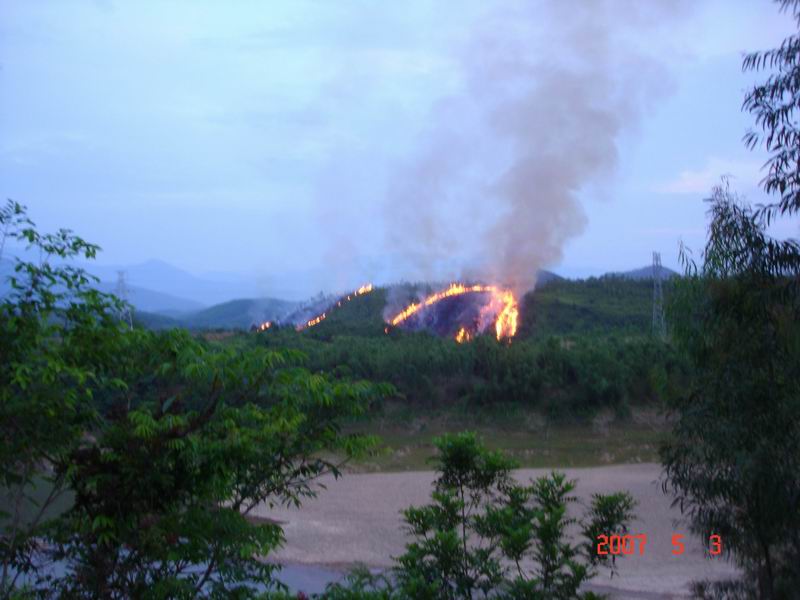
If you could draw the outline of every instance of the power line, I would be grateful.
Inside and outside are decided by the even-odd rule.
[[[663,304],[663,294],[661,281],[662,271],[660,253],[653,251],[653,262],[652,266],[653,282],[653,299],[652,334],[662,340],[666,338],[666,325]]]

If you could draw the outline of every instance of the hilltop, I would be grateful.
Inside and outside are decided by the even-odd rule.
[[[554,275],[520,299],[520,324],[518,337],[523,338],[535,335],[563,335],[595,331],[624,330],[645,333],[649,331],[652,309],[652,281],[622,275],[580,280],[569,280]],[[272,298],[233,300],[196,311],[176,313],[159,313],[137,310],[134,317],[143,325],[152,328],[185,327],[191,329],[234,329],[247,330],[253,325],[268,321],[278,321],[297,308],[298,303]],[[329,339],[335,335],[375,336],[384,334],[385,321],[384,314],[389,287],[377,287],[374,291],[328,311],[324,320],[314,327],[308,329],[306,334],[319,339]],[[665,289],[669,289],[669,282],[665,281]]]

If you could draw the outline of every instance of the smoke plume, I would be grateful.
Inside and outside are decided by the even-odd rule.
[[[385,205],[387,249],[414,265],[410,278],[454,277],[497,282],[520,291],[532,288],[538,270],[559,262],[565,242],[583,231],[586,219],[578,197],[582,189],[602,183],[612,175],[618,162],[617,145],[622,134],[635,129],[648,105],[670,90],[666,69],[647,44],[647,37],[678,11],[678,2],[641,2],[634,0],[575,2],[551,1],[498,4],[481,20],[458,56],[463,75],[460,90],[437,104],[420,139],[414,157],[395,173]]]

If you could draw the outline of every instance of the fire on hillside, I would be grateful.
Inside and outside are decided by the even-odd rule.
[[[327,310],[303,323],[296,325],[296,329],[300,331],[307,328],[312,327],[318,324],[326,318],[329,311],[335,307],[341,307],[343,303],[349,302],[356,297],[367,294],[373,291],[373,285],[369,283],[360,287],[352,293],[342,297],[333,305]]]
[[[432,294],[418,302],[414,302],[388,320],[391,326],[409,329],[429,329],[441,335],[452,335],[457,342],[461,343],[471,340],[476,334],[484,332],[493,323],[496,339],[510,339],[516,334],[518,315],[517,300],[511,291],[502,289],[494,285],[452,283],[448,288]]]
[[[317,301],[312,304],[304,306],[281,321],[278,325],[292,325],[298,332],[314,326],[325,320],[330,312],[355,298],[372,292],[374,288],[371,282],[363,285],[351,293],[342,296],[336,301],[326,300]],[[266,321],[255,327],[257,331],[262,332],[272,327],[274,322]]]

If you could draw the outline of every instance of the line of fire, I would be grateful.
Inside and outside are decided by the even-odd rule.
[[[458,343],[468,342],[476,336],[491,330],[498,340],[513,338],[516,333],[519,312],[517,300],[512,291],[493,285],[452,283],[448,287],[411,303],[395,314],[386,319],[387,325],[384,331],[388,334],[392,328],[414,331],[426,330],[444,337],[451,337]],[[330,303],[326,308],[314,316],[298,320],[296,316],[288,318],[285,324],[291,324],[298,331],[313,327],[325,320],[331,312],[357,297],[370,293],[375,289],[372,284],[368,283]],[[260,332],[270,329],[274,323],[268,320],[255,328]]]
[[[286,323],[276,323],[272,321],[265,321],[256,327],[257,331],[262,332],[271,328],[276,324],[285,324],[289,323],[294,324],[295,330],[300,331],[315,326],[327,318],[330,311],[340,307],[345,303],[350,301],[355,298],[372,292],[374,288],[371,283],[367,283],[354,291],[341,297],[322,312],[308,319],[305,319],[298,323],[295,323],[296,319],[291,316],[287,318]]]

